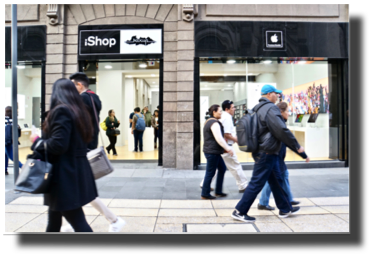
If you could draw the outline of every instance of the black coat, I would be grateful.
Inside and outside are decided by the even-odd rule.
[[[93,135],[92,139],[90,143],[88,143],[88,149],[96,149],[98,145],[99,124],[100,123],[96,120],[99,120],[99,116],[102,106],[101,102],[98,96],[92,91],[91,90],[87,90],[87,91],[82,93],[81,96],[91,116],[92,123],[93,127]],[[93,100],[95,105],[95,111],[97,116],[95,116],[95,115],[91,98],[91,96]]]
[[[92,171],[86,156],[87,152],[87,144],[82,139],[78,129],[75,125],[73,118],[69,109],[63,106],[54,109],[50,121],[50,131],[47,136],[44,132],[42,139],[35,140],[31,148],[34,149],[38,141],[42,140],[46,141],[47,145],[48,161],[53,164],[52,175],[52,183],[49,195],[45,193],[44,205],[48,205],[52,211],[63,211],[72,210],[83,206],[94,200],[98,195]],[[39,155],[44,161],[44,144],[41,142],[33,155]]]

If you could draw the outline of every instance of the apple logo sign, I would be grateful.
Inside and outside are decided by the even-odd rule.
[[[278,42],[278,38],[276,34],[275,33],[272,37],[271,35],[271,41],[274,43]]]

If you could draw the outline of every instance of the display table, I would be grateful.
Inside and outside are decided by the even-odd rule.
[[[153,151],[154,149],[154,128],[152,127],[146,127],[143,136],[143,151]],[[134,149],[134,135],[131,134],[131,132],[130,128],[128,129],[129,133],[128,138],[129,138],[128,142],[128,150],[132,152]]]
[[[32,131],[32,129],[30,128],[25,128],[21,129],[21,137],[19,139],[20,144],[20,148],[29,147],[32,145],[31,140],[30,142],[30,138]],[[37,133],[40,137],[41,135],[41,130],[39,129],[37,129]]]
[[[329,157],[329,128],[323,127],[314,127],[306,126],[308,127],[294,126],[288,126],[288,127],[294,135],[298,141],[300,145],[304,147],[305,151],[310,158],[315,157],[313,158],[320,157]]]

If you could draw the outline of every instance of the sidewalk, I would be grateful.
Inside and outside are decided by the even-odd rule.
[[[348,191],[349,179],[348,168],[324,169],[290,170],[290,183],[295,198],[301,202],[301,209],[298,214],[283,219],[278,217],[278,210],[272,211],[257,210],[257,199],[248,214],[257,218],[254,224],[249,224],[236,221],[230,217],[234,207],[242,195],[238,191],[234,178],[227,172],[224,184],[224,192],[228,193],[227,197],[214,200],[201,200],[199,183],[204,176],[205,171],[184,171],[164,169],[153,165],[116,164],[114,173],[97,181],[100,199],[116,214],[125,219],[127,223],[121,231],[131,233],[152,232],[199,233],[219,233],[223,232],[238,233],[247,233],[268,232],[272,233],[293,232],[349,232],[349,196]],[[12,190],[13,186],[13,175],[8,175],[6,179],[5,232],[44,232],[47,224],[47,207],[42,205],[42,195],[14,194]],[[109,224],[96,210],[89,206],[84,206],[87,221],[95,232],[107,232]],[[251,171],[244,171],[250,180]],[[271,200],[270,205],[275,207],[275,202]]]

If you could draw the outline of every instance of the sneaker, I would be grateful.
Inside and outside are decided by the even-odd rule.
[[[5,175],[9,175],[9,172],[7,171],[5,171]]]
[[[214,191],[214,188],[211,187],[210,189],[212,190],[210,191]],[[202,186],[199,187],[202,189]]]
[[[216,197],[225,197],[228,195],[225,193],[219,193],[221,194],[216,194]]]
[[[117,221],[114,223],[112,223],[110,224],[108,232],[120,232],[122,228],[126,223],[122,218],[118,217],[117,216]]]
[[[285,218],[293,214],[296,214],[300,209],[300,207],[293,207],[293,210],[287,213],[283,213],[283,212],[279,210],[279,217],[281,218]]]
[[[60,231],[63,232],[75,232],[73,228],[70,224],[66,224],[68,225],[62,226]]]
[[[291,200],[291,205],[296,205],[300,204],[300,201],[297,201],[293,200],[292,202]]]
[[[239,190],[239,193],[244,193],[247,187],[243,188],[245,189]]]
[[[117,152],[116,154],[113,154],[113,156],[118,156]]]
[[[253,217],[251,217],[246,214],[247,215],[242,215],[238,212],[236,211],[238,210],[234,210],[231,216],[233,218],[240,221],[247,222],[254,222],[256,219]]]
[[[275,208],[276,207],[272,207],[268,205],[266,206],[262,205],[258,203],[258,207],[257,205],[258,210],[274,210]]]
[[[216,197],[211,195],[207,196],[201,196],[201,199],[216,199]]]

